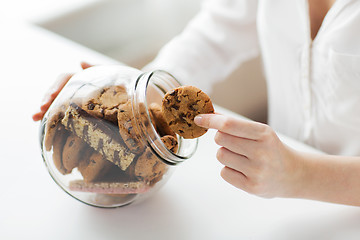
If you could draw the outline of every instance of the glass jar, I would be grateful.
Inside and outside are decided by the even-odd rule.
[[[161,107],[162,98],[166,92],[181,85],[175,78],[168,73],[160,70],[145,73],[130,67],[118,65],[92,67],[75,74],[66,85],[51,105],[44,117],[41,124],[41,140],[42,155],[47,168],[52,178],[63,190],[76,199],[93,206],[102,207],[120,207],[148,197],[165,183],[169,178],[176,165],[190,158],[196,150],[198,141],[194,139],[185,139],[171,131],[164,122]]]

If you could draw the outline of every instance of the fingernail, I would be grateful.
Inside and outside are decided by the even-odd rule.
[[[200,125],[201,125],[203,118],[201,115],[197,115],[194,119],[195,124]]]

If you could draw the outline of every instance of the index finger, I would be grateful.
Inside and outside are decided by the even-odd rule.
[[[258,122],[227,116],[220,114],[201,114],[196,116],[194,120],[197,125],[205,128],[209,128],[216,129],[222,132],[235,136],[249,139],[256,140],[260,139],[264,130],[266,125]]]

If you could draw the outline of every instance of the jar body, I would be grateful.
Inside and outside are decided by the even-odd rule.
[[[180,86],[176,79],[166,72],[160,71],[145,73],[133,68],[117,65],[92,67],[74,75],[54,101],[45,115],[41,125],[41,144],[43,159],[51,176],[62,189],[75,198],[89,205],[100,207],[119,207],[146,198],[158,189],[168,180],[175,165],[191,157],[197,146],[197,140],[189,140],[183,139],[172,132],[164,124],[161,114],[161,101],[164,94],[173,88]]]

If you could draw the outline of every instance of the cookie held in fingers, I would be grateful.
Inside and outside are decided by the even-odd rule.
[[[168,124],[173,131],[179,135],[187,139],[197,138],[201,136],[207,132],[208,129],[197,126],[194,122],[195,115],[202,114],[214,113],[214,109],[211,100],[209,96],[201,90],[193,86],[181,86],[170,91],[166,93],[164,97],[162,103],[162,110],[165,118]]]

